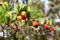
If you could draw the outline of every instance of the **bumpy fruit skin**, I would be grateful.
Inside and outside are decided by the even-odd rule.
[[[45,23],[44,28],[48,29],[46,28],[49,28],[49,26],[50,25],[46,24]]]
[[[26,12],[24,11],[20,14],[22,15],[26,15]]]
[[[54,28],[52,27],[51,26],[50,31],[54,31]]]
[[[22,15],[22,19],[25,20],[26,20],[27,16],[26,15]]]
[[[23,17],[19,16],[18,15],[17,20],[21,20],[22,18]]]
[[[32,25],[35,27],[38,27],[38,22],[36,21],[34,21]]]

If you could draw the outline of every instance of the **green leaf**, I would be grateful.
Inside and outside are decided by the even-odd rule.
[[[32,18],[31,17],[31,13],[30,12],[26,12],[28,13],[26,14],[28,19]]]

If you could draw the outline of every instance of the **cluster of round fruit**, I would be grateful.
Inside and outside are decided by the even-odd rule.
[[[21,16],[17,16],[17,20],[22,20],[20,19],[25,20],[26,20],[27,16],[25,11],[24,10],[21,14]],[[51,31],[54,31],[54,28],[49,26],[48,24],[44,24],[43,27],[43,28],[48,29]],[[39,22],[35,20],[34,20],[32,24],[33,27],[37,28],[39,24]]]
[[[49,29],[49,31],[54,31],[54,28],[49,26],[48,24],[44,24],[44,26],[42,26],[46,29]]]
[[[43,27],[43,28],[48,29],[51,31],[54,31],[54,28],[49,26],[48,24],[44,24]],[[33,21],[32,25],[34,26],[32,27],[36,27],[34,28],[38,27],[39,23],[37,21]]]
[[[26,20],[27,16],[26,17],[26,13],[27,12],[23,11],[20,16],[17,16],[17,20],[22,20],[20,19],[25,20]]]

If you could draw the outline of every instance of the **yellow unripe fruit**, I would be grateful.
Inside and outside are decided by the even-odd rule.
[[[26,12],[24,11],[20,14],[22,15],[26,15]]]

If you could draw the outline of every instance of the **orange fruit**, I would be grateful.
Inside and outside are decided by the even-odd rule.
[[[23,17],[19,16],[18,15],[17,20],[21,20],[22,18]]]
[[[26,15],[26,12],[24,11],[20,14],[22,15]]]
[[[49,26],[50,25],[46,24],[45,23],[44,28],[49,28]]]
[[[38,27],[38,22],[36,21],[34,21],[32,25],[35,27]]]

